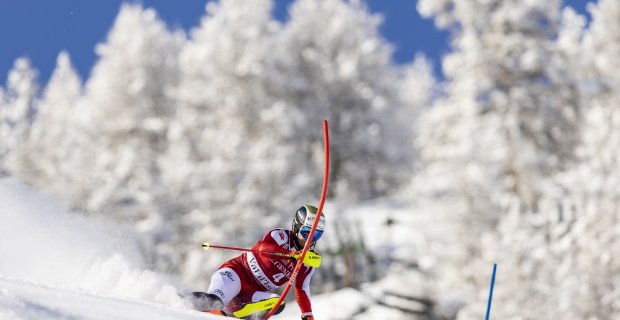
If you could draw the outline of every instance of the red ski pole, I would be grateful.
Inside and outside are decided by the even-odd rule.
[[[203,245],[202,243],[202,247],[206,250],[210,248],[214,248],[230,250],[241,251],[249,252],[253,251],[251,249],[236,247],[226,246],[216,245],[212,245],[207,242],[206,241]]]

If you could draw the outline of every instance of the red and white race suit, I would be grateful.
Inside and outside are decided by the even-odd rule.
[[[272,291],[289,281],[297,261],[291,258],[275,256],[268,254],[263,254],[259,252],[277,252],[289,254],[294,248],[293,241],[294,231],[278,228],[270,231],[252,247],[252,252],[247,252],[224,263],[213,276],[208,292],[218,296],[228,305],[227,309],[234,309],[244,303],[258,301],[274,295],[265,291]],[[312,314],[310,299],[310,280],[315,269],[303,264],[295,280],[295,296],[303,316]]]

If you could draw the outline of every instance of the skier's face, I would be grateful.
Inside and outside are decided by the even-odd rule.
[[[297,238],[299,243],[302,247],[305,246],[307,240],[302,236],[300,232],[297,233]]]

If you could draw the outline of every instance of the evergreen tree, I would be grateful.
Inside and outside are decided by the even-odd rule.
[[[36,115],[38,86],[36,81],[37,73],[31,66],[30,61],[26,58],[19,58],[15,62],[8,75],[7,87],[2,108],[0,108],[0,149],[0,173],[3,175],[14,175],[20,178],[25,178],[32,174],[33,167],[31,158],[28,153],[28,141],[32,123]]]
[[[182,34],[170,32],[152,9],[145,9],[138,5],[124,4],[121,9],[105,43],[98,45],[96,50],[100,58],[85,86],[85,135],[92,142],[83,148],[88,151],[82,162],[90,164],[89,180],[84,186],[88,195],[87,208],[93,211],[112,210],[116,215],[123,216],[129,221],[135,221],[149,219],[151,225],[159,225],[167,213],[169,204],[166,191],[161,181],[161,169],[158,159],[167,149],[167,132],[169,120],[174,111],[170,90],[177,80],[176,57],[183,39]]]
[[[426,128],[420,144],[424,145],[423,154],[432,171],[441,172],[444,177],[459,177],[460,183],[454,184],[444,179],[438,180],[437,189],[469,193],[472,211],[489,212],[486,203],[496,202],[506,194],[516,196],[529,206],[535,206],[542,192],[539,180],[561,170],[572,158],[573,147],[577,139],[578,110],[574,93],[574,84],[566,82],[558,64],[553,63],[557,57],[557,50],[554,40],[558,36],[559,1],[550,1],[542,3],[506,1],[492,1],[483,3],[472,2],[453,4],[449,12],[433,13],[439,15],[451,14],[455,24],[454,51],[444,58],[444,70],[448,79],[446,97],[440,100],[422,123]],[[420,7],[432,7],[429,3],[421,2]],[[463,170],[462,163],[467,163],[468,169]]]
[[[80,142],[83,135],[78,123],[79,115],[78,103],[82,93],[82,87],[81,80],[72,66],[68,53],[63,51],[58,55],[56,67],[44,92],[40,103],[38,115],[33,124],[28,146],[30,156],[37,160],[32,163],[36,169],[36,176],[26,177],[27,182],[38,187],[62,192],[63,196],[75,200],[79,199],[80,191],[73,187],[78,185],[86,168],[77,168],[79,155],[84,152],[81,148],[89,142]]]
[[[0,87],[0,177],[4,176],[9,173],[6,168],[5,161],[4,159],[9,150],[6,144],[6,136],[5,131],[9,127],[5,128],[6,124],[4,124],[6,120],[5,121],[6,113],[6,105],[4,88]]]
[[[579,58],[574,65],[582,82],[581,91],[585,114],[581,140],[577,152],[579,163],[556,177],[561,191],[549,195],[549,201],[565,205],[556,214],[558,219],[549,223],[550,234],[547,254],[555,263],[547,263],[543,265],[549,276],[550,281],[560,293],[557,297],[559,316],[563,318],[596,319],[611,319],[620,317],[620,295],[616,285],[620,280],[620,260],[614,252],[620,249],[619,242],[614,240],[620,231],[620,213],[618,203],[620,196],[620,175],[617,169],[620,164],[620,132],[619,128],[620,114],[618,107],[620,103],[620,64],[617,60],[620,50],[620,4],[616,1],[602,0],[589,8],[593,19],[583,34],[583,39],[575,55]],[[572,25],[584,25],[584,17]],[[578,38],[579,32],[573,32],[573,38]],[[573,302],[579,298],[579,305]]]
[[[192,31],[191,38],[179,55],[180,81],[175,90],[175,97],[178,107],[169,135],[171,147],[166,157],[165,183],[178,197],[182,212],[187,213],[181,222],[187,235],[186,245],[191,246],[204,240],[236,242],[252,241],[269,227],[273,227],[273,220],[267,223],[269,217],[281,218],[277,210],[279,193],[284,187],[279,158],[277,132],[263,121],[263,113],[271,105],[264,83],[269,71],[273,37],[279,26],[271,17],[271,0],[265,0],[243,3],[231,0],[208,3],[200,26]],[[203,262],[207,258],[218,259],[216,255],[187,257],[186,276],[198,278],[209,264]],[[230,234],[239,235],[230,239]],[[248,228],[251,223],[257,227]]]
[[[605,319],[618,317],[620,310],[617,306],[620,296],[613,286],[619,279],[620,261],[611,253],[620,249],[613,239],[618,232],[618,175],[615,170],[619,161],[617,150],[620,135],[615,128],[620,117],[616,109],[619,102],[617,70],[619,66],[616,60],[619,39],[614,31],[619,29],[620,6],[614,1],[603,0],[591,7],[592,19],[589,28],[584,30],[585,18],[568,8],[563,11],[562,28],[557,40],[560,53],[558,64],[563,58],[566,78],[579,83],[574,89],[575,101],[584,115],[579,144],[575,147],[577,162],[553,177],[555,188],[547,189],[538,210],[525,213],[517,209],[501,221],[499,245],[486,253],[502,261],[506,273],[511,275],[502,281],[508,289],[494,297],[494,301],[503,305],[494,314],[503,319],[542,318],[585,319]],[[484,304],[482,299],[460,314],[462,319],[479,318],[473,310]],[[549,301],[553,301],[554,308],[549,308]],[[522,305],[529,305],[526,311]]]
[[[519,213],[539,212],[546,192],[546,181],[574,162],[574,146],[578,139],[580,113],[577,86],[571,70],[565,67],[572,62],[569,55],[558,41],[560,21],[560,1],[535,2],[531,1],[429,1],[421,0],[418,7],[423,14],[435,16],[438,25],[449,28],[453,33],[452,52],[443,58],[443,66],[446,77],[445,94],[426,112],[421,116],[417,126],[419,133],[416,141],[423,167],[422,173],[416,177],[416,190],[422,195],[441,203],[445,209],[438,212],[447,224],[457,222],[462,233],[458,245],[463,250],[448,257],[458,268],[446,272],[459,274],[458,287],[468,296],[474,295],[478,287],[489,280],[479,270],[488,266],[497,258],[494,243],[499,242],[498,226],[509,208]]]
[[[401,116],[401,106],[398,96],[398,75],[390,60],[392,49],[379,33],[378,29],[381,19],[369,13],[367,8],[359,1],[345,2],[338,0],[301,0],[294,3],[290,9],[290,20],[283,31],[283,43],[279,46],[277,70],[281,74],[274,89],[280,97],[280,102],[288,109],[290,133],[298,148],[298,167],[311,169],[303,173],[310,177],[320,171],[322,164],[312,159],[315,152],[320,147],[321,131],[316,128],[322,119],[330,119],[332,153],[330,179],[332,196],[347,198],[370,198],[383,195],[408,176],[410,155],[406,140],[409,126],[402,123],[411,120]],[[314,179],[315,189],[320,188],[320,179]]]
[[[404,66],[398,88],[399,88],[400,98],[404,107],[400,117],[407,119],[411,122],[410,128],[413,139],[408,141],[411,145],[412,152],[415,152],[415,139],[418,129],[416,125],[418,117],[429,109],[438,93],[437,81],[433,74],[432,64],[426,56],[419,54],[411,64]],[[410,155],[416,169],[419,169],[419,161],[414,153]]]

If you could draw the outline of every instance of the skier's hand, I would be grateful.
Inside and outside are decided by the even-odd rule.
[[[305,256],[303,262],[306,265],[314,268],[318,268],[320,266],[321,260],[321,256],[318,254],[312,251],[308,251]],[[292,251],[292,253],[297,260],[301,255],[301,251]]]
[[[314,320],[313,316],[302,316],[302,318],[301,316],[302,320]]]

